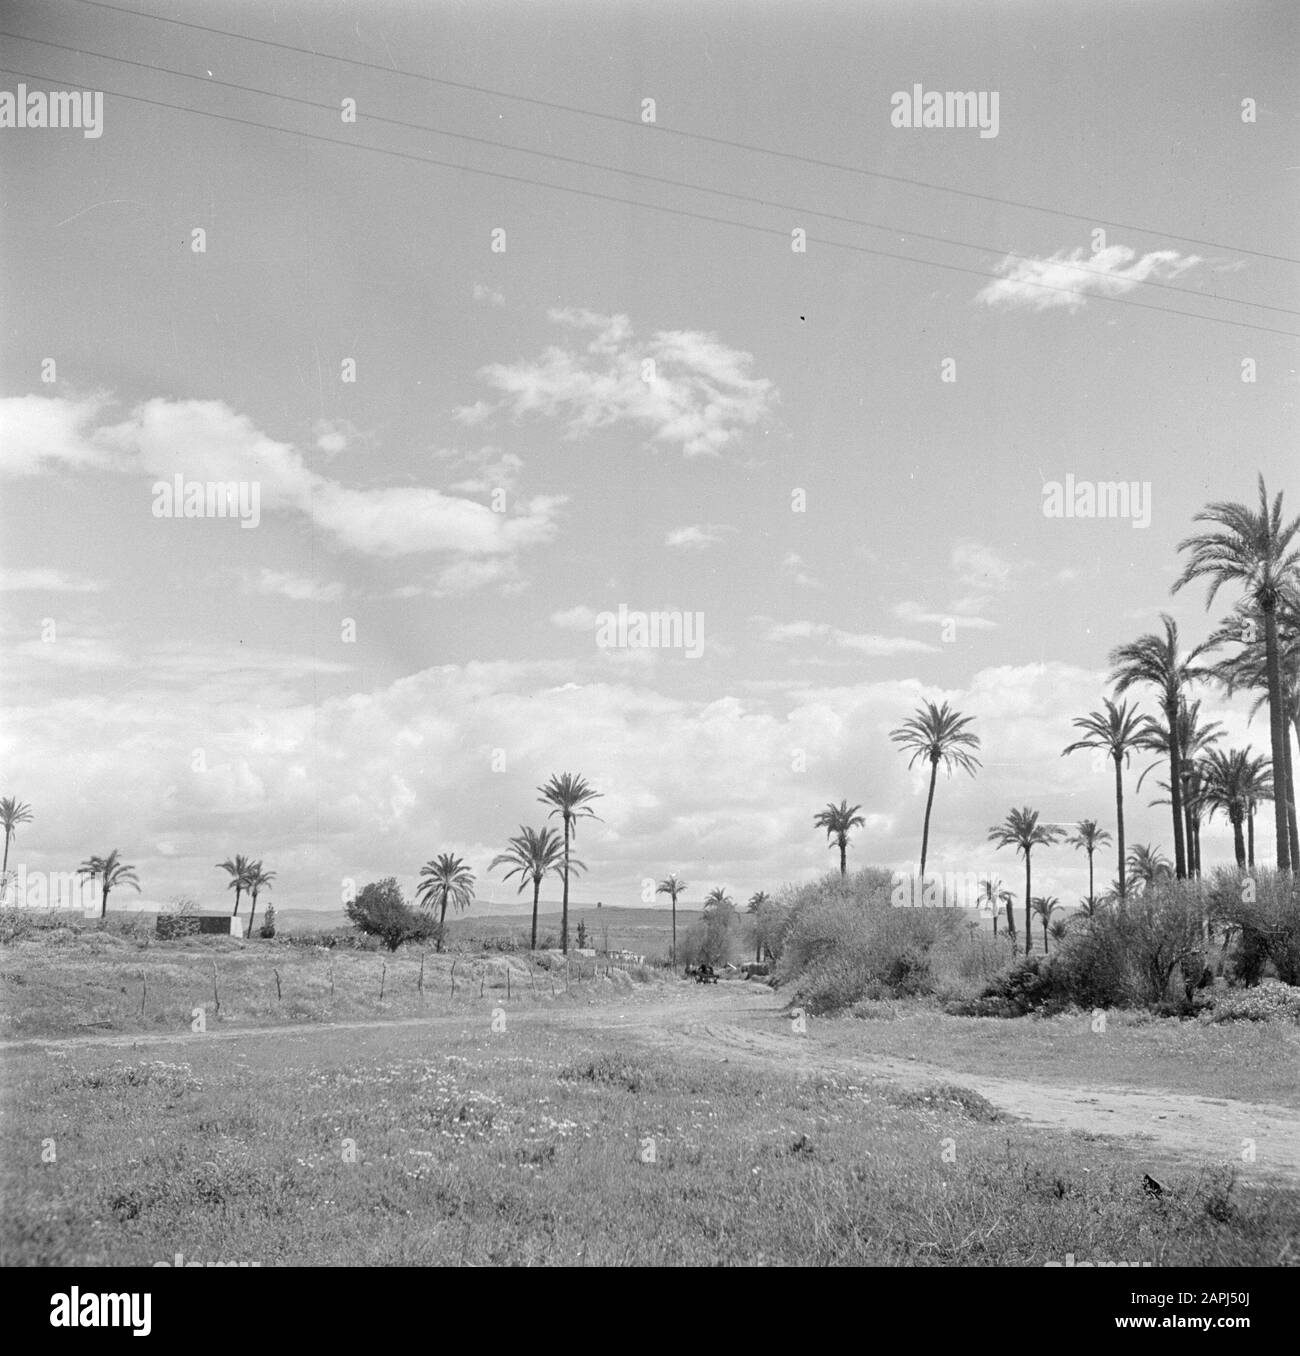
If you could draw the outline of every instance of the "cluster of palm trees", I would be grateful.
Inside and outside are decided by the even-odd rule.
[[[226,870],[230,877],[228,888],[236,890],[233,916],[237,917],[242,894],[247,891],[251,898],[246,934],[251,937],[258,898],[261,893],[269,889],[277,874],[273,871],[266,871],[261,860],[251,860],[241,855],[237,855],[216,865],[216,869]]]

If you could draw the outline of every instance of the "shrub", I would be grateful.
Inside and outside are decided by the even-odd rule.
[[[1300,985],[1300,895],[1294,882],[1272,871],[1258,869],[1253,873],[1221,869],[1211,879],[1208,902],[1211,917],[1235,941],[1229,952],[1233,981],[1249,985],[1258,983],[1270,962],[1284,984]]]
[[[259,935],[266,939],[274,938],[276,934],[275,909],[274,904],[268,904],[265,915],[263,924],[259,930]]]
[[[159,939],[166,940],[198,935],[201,927],[200,919],[190,914],[160,914],[156,921],[156,934]]]
[[[869,868],[843,880],[835,874],[792,893],[787,900],[791,918],[776,971],[779,982],[794,985],[793,1001],[814,1014],[846,1009],[863,999],[873,1000],[930,993],[936,988],[931,954],[938,944],[951,941],[957,936],[958,916],[954,910],[942,908],[894,908],[891,899],[891,878],[887,872]]]
[[[1247,990],[1208,990],[1197,996],[1193,1003],[1200,1021],[1209,1025],[1233,1021],[1276,1021],[1300,1023],[1300,989],[1275,981],[1269,981]]]
[[[405,942],[427,940],[439,936],[437,921],[407,905],[395,877],[390,877],[366,885],[346,907],[347,916],[372,944],[364,949],[376,949],[381,943],[394,953]]]
[[[946,1008],[951,1014],[964,1016],[1017,1017],[1049,1010],[1060,1001],[1054,996],[1052,978],[1053,962],[1046,957],[1031,956],[1017,961],[1009,971],[990,982],[974,1000],[950,1003]]]

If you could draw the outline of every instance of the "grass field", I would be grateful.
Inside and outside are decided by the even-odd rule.
[[[215,937],[154,944],[96,932],[15,942],[0,950],[4,1032],[1,1263],[28,1265],[201,1261],[263,1264],[1040,1264],[1074,1258],[1186,1266],[1300,1263],[1300,1181],[1251,1178],[1232,1167],[1236,1142],[1173,1150],[1150,1136],[1060,1131],[1008,1114],[962,1081],[963,1073],[1015,1075],[1050,1090],[1062,1081],[1299,1105],[1300,1032],[1248,1023],[1210,1030],[1191,1022],[1114,1019],[1099,1039],[1086,1016],[1011,1021],[947,1017],[919,1003],[883,1006],[875,1017],[816,1021],[802,1045],[787,1039],[778,994],[740,981],[704,988],[667,978],[572,977],[514,958],[427,957],[422,995],[417,956],[246,944]],[[1159,1200],[1141,1189],[1147,1170],[1166,1188]],[[214,963],[222,999],[219,1013],[210,997]],[[881,1061],[874,1072],[854,1071],[861,1055]],[[193,1031],[193,1007],[205,1006],[204,1032]],[[880,1072],[895,1061],[909,1077]]]

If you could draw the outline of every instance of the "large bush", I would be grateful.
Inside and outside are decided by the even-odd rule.
[[[1238,983],[1252,985],[1261,981],[1270,962],[1278,978],[1288,985],[1300,985],[1300,895],[1293,880],[1269,870],[1250,872],[1221,869],[1211,878],[1208,901],[1212,919],[1223,929],[1229,941],[1230,977]]]
[[[793,1000],[813,1014],[842,1010],[862,1000],[915,995],[934,991],[933,953],[936,945],[956,937],[960,920],[956,910],[940,907],[915,908],[892,905],[890,873],[868,867],[845,880],[834,874],[794,892],[789,898],[790,920],[776,974],[781,983],[793,986]]]
[[[346,915],[366,936],[374,938],[394,952],[405,942],[435,940],[439,931],[438,922],[429,915],[410,907],[405,901],[396,879],[391,877],[366,885],[346,907]]]

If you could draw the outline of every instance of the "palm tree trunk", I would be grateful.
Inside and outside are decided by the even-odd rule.
[[[534,898],[533,905],[530,950],[535,951],[537,946],[537,932],[540,885],[540,877],[534,876]]]
[[[847,840],[846,836],[841,835],[839,839],[839,846],[841,877],[843,880],[846,876],[846,854]]]
[[[1286,750],[1286,776],[1288,792],[1288,823],[1290,858],[1293,871],[1300,870],[1300,838],[1297,831],[1297,813],[1296,794],[1290,736],[1285,719],[1283,725],[1283,743]],[[1300,726],[1297,726],[1298,737],[1300,737]]]
[[[1186,879],[1187,867],[1183,820],[1183,807],[1181,783],[1181,755],[1178,736],[1178,707],[1176,701],[1172,707],[1166,702],[1165,707],[1169,733],[1170,795],[1172,811],[1175,854],[1175,868],[1177,880]]]
[[[928,852],[928,837],[932,806],[935,790],[937,775],[937,760],[932,760],[932,768],[924,819],[923,838],[920,860],[920,870],[922,897],[924,897],[924,886],[925,870]]]
[[[1242,830],[1242,817],[1240,813],[1231,819],[1233,831],[1235,860],[1239,870],[1246,866],[1246,850]]]
[[[101,920],[106,917],[107,900],[109,895],[110,889],[107,879],[105,879],[102,891]]]
[[[1115,766],[1117,823],[1118,867],[1118,879],[1121,904],[1126,894],[1125,855],[1125,835],[1123,805],[1122,770],[1122,755],[1118,754],[1112,756]]]
[[[1252,800],[1249,810],[1247,821],[1247,861],[1248,869],[1253,871],[1255,866],[1255,827],[1254,822],[1255,808]]]
[[[441,952],[443,936],[445,929],[445,915],[448,899],[448,892],[445,883],[442,893],[437,950]]]
[[[251,938],[253,927],[253,920],[255,916],[257,897],[257,891],[253,890],[251,894],[250,914],[249,916],[247,936]]]
[[[672,919],[672,938],[671,965],[675,970],[676,961],[676,892],[671,893]]]
[[[1025,920],[1026,942],[1025,953],[1026,957],[1030,955],[1032,940],[1031,913],[1031,873],[1030,850],[1026,849],[1025,855],[1026,865],[1025,910]]]
[[[1005,904],[1008,928],[1008,933],[1012,942],[1013,950],[1014,951],[1016,940],[1016,934],[1013,907],[1013,901],[1009,894]]]
[[[1281,684],[1281,675],[1275,607],[1266,604],[1264,608],[1266,663],[1269,703],[1271,748],[1275,788],[1274,798],[1277,870],[1281,872],[1291,871],[1289,803],[1290,797],[1290,771],[1289,740],[1286,736]]]
[[[1048,921],[1046,915],[1044,915],[1042,923],[1044,938],[1044,947],[1045,955],[1049,953],[1048,932]]]
[[[235,904],[232,917],[233,916],[237,917],[241,899],[242,888],[243,887],[237,884],[236,889]]]
[[[0,871],[7,872],[7,862],[11,839],[12,834],[10,830],[6,830],[4,846],[3,867],[0,867]]]
[[[569,870],[570,856],[569,840],[570,830],[569,815],[564,814],[564,860],[561,947],[563,954],[567,955],[568,947]]]
[[[1089,848],[1088,852],[1089,874],[1089,897],[1090,903],[1094,898],[1094,864],[1093,860],[1094,854],[1094,849]]]
[[[1195,831],[1192,807],[1192,799],[1190,793],[1184,803],[1183,810],[1187,876],[1192,879],[1195,875]]]

